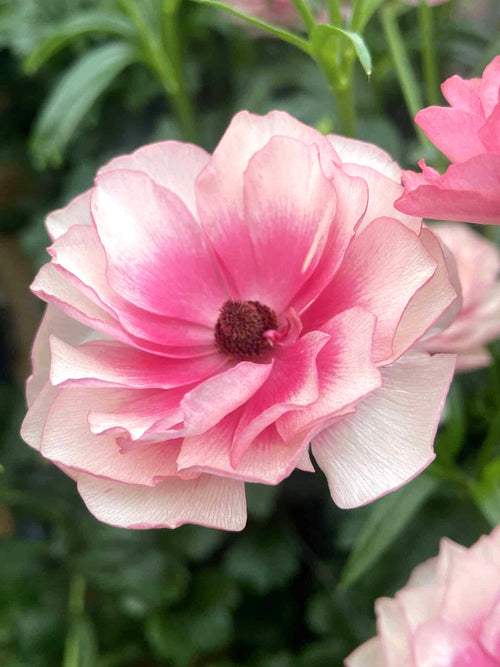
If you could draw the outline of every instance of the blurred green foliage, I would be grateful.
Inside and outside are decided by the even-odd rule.
[[[403,489],[364,508],[343,512],[333,505],[323,476],[297,472],[276,488],[252,486],[248,489],[249,523],[243,534],[231,534],[187,525],[174,531],[126,531],[100,524],[85,510],[72,481],[21,442],[18,432],[25,405],[15,364],[16,324],[12,306],[0,295],[0,664],[5,667],[144,667],[158,665],[220,667],[317,667],[341,665],[346,654],[374,632],[373,602],[377,596],[393,594],[406,580],[413,566],[437,552],[439,541],[445,535],[468,546],[500,519],[500,349],[493,345],[494,367],[456,379],[436,445],[439,457],[430,470]],[[31,273],[46,260],[43,216],[91,185],[96,169],[111,157],[153,140],[181,137],[171,100],[130,16],[124,2],[88,0],[1,0],[0,5],[0,139],[0,232],[15,240],[32,261]],[[213,9],[184,2],[180,14],[180,33],[188,91],[194,103],[198,141],[209,150],[215,145],[234,112],[244,107],[260,114],[278,107],[325,131],[335,130],[335,110],[324,77],[307,55],[280,41],[254,37]],[[359,137],[380,144],[405,166],[412,165],[419,151],[376,15],[364,32],[374,66],[370,82],[358,65],[356,79]],[[498,38],[494,20],[469,21],[456,0],[436,9],[436,35],[441,79],[456,71],[470,76]],[[413,9],[398,17],[413,64],[419,74],[419,33]],[[146,0],[141,7],[147,22],[154,18],[156,0]]]

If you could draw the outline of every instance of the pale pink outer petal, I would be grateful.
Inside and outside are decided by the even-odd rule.
[[[500,55],[497,55],[485,69],[481,81],[479,88],[479,92],[486,117],[489,116],[493,111],[499,102],[500,86]]]
[[[461,307],[461,288],[453,258],[442,246],[434,233],[427,228],[423,228],[420,237],[423,245],[428,252],[437,262],[437,267],[433,276],[416,293],[407,306],[399,323],[394,337],[392,359],[396,359],[427,332],[431,329],[438,330],[453,321]],[[435,350],[446,352],[455,352],[455,350]]]
[[[373,144],[336,135],[327,135],[342,161],[342,169],[346,174],[363,179],[368,184],[369,196],[368,204],[363,221],[359,226],[358,232],[362,231],[371,221],[379,217],[394,217],[417,233],[420,231],[422,220],[418,217],[403,215],[393,207],[394,201],[404,192],[401,183],[401,168],[386,152]]]
[[[478,136],[478,132],[484,123],[484,117],[461,109],[435,106],[431,106],[421,110],[415,115],[415,122],[424,132],[436,147],[453,162],[462,162],[485,152],[486,148]]]
[[[115,526],[138,529],[161,528],[174,528],[187,523],[196,524],[224,530],[240,531],[244,528],[246,521],[246,504],[244,483],[236,480],[208,475],[202,475],[195,480],[167,479],[153,488],[140,487],[103,480],[81,473],[78,477],[78,489],[90,512],[100,520]]]
[[[48,380],[37,393],[29,408],[21,426],[21,436],[26,443],[35,449],[39,450],[41,446],[42,435],[46,420],[53,403],[61,390],[52,386]]]
[[[376,600],[375,607],[377,618],[377,629],[380,638],[385,659],[385,663],[387,667],[413,667],[411,640],[409,629],[404,616],[397,600],[389,598],[380,598]]]
[[[58,238],[74,225],[93,225],[90,210],[90,203],[93,189],[90,189],[76,197],[65,207],[54,211],[47,216],[45,224],[50,237],[53,241]]]
[[[417,215],[440,220],[462,221],[483,224],[499,224],[500,218],[500,155],[486,153],[474,157],[465,162],[451,164],[443,176],[429,170],[424,164],[424,174],[415,174],[411,172],[403,172],[403,182],[405,186],[405,192],[395,203],[395,208],[411,215]]]
[[[91,204],[92,215],[108,261],[107,277],[112,288],[125,298],[141,308],[163,315],[179,318],[213,327],[218,317],[218,311],[228,296],[211,251],[197,222],[180,199],[170,191],[158,185],[142,172],[119,170],[105,172],[97,177]]]
[[[248,277],[256,274],[255,259],[252,253],[252,246],[248,229],[245,220],[244,208],[243,175],[252,156],[263,148],[275,136],[288,137],[299,141],[306,145],[316,145],[319,151],[322,167],[326,177],[330,176],[329,166],[339,160],[333,148],[327,139],[317,131],[301,123],[285,112],[274,111],[263,117],[255,116],[244,111],[235,115],[224,135],[215,150],[208,164],[199,176],[196,183],[196,194],[200,220],[216,251],[219,259],[226,272],[232,278],[233,297],[238,297],[240,289],[244,291],[247,286]]]
[[[415,667],[496,667],[498,663],[487,655],[472,635],[468,634],[462,627],[440,620],[432,620],[418,628],[413,638],[413,645],[415,657]]]
[[[223,369],[229,362],[227,356],[220,353],[199,357],[184,359],[176,359],[156,356],[113,340],[92,341],[75,348],[52,335],[50,343],[52,358],[50,377],[52,383],[56,386],[120,387],[151,388],[171,388],[198,382]]]
[[[174,141],[164,141],[141,147],[129,155],[120,156],[111,160],[99,170],[99,174],[109,171],[122,170],[142,171],[158,184],[176,194],[184,203],[194,217],[198,218],[194,185],[198,175],[210,160],[210,155],[204,150],[196,145]]]
[[[466,352],[456,351],[457,355],[457,360],[456,371],[461,372],[472,371],[484,368],[486,368],[492,364],[493,360],[487,348],[477,348],[468,350]]]
[[[480,129],[478,133],[480,139],[489,152],[500,153],[500,102],[494,110],[485,123]]]
[[[380,639],[377,637],[373,637],[364,643],[348,656],[344,661],[345,667],[386,667]]]
[[[280,416],[293,409],[310,405],[317,400],[319,395],[318,374],[316,364],[318,355],[328,342],[331,336],[322,332],[315,331],[305,334],[293,345],[276,346],[274,354],[274,365],[268,379],[262,386],[245,404],[236,430],[231,448],[231,465],[236,466],[257,436],[268,426],[276,421]]]
[[[418,236],[401,223],[389,218],[381,218],[374,221],[353,240],[346,253],[342,264],[332,281],[318,298],[301,317],[306,329],[321,329],[326,313],[330,316],[356,306],[363,308],[377,317],[377,324],[374,339],[374,362],[382,362],[392,356],[393,339],[402,314],[415,294],[435,273],[437,264],[422,244]]]
[[[480,636],[480,640],[481,644],[488,653],[500,662],[500,595],[493,609],[489,613],[482,626]]]
[[[319,397],[317,401],[308,406],[296,411],[292,411],[280,417],[277,423],[278,431],[285,441],[303,429],[314,426],[323,419],[331,418],[341,411],[380,387],[381,381],[380,373],[372,362],[371,357],[375,318],[372,314],[355,307],[336,316],[321,328],[331,336],[330,341],[318,354],[317,361],[319,384]]]
[[[296,140],[285,137],[273,137],[262,149],[252,156],[244,173],[244,204],[245,218],[255,259],[256,275],[247,275],[245,290],[239,289],[241,298],[258,300],[272,308],[278,314],[283,312],[315,268],[328,239],[330,227],[335,217],[336,197],[334,188],[321,169],[317,146],[307,146]],[[341,253],[345,250],[347,244],[342,226],[339,230]]]
[[[206,472],[251,482],[275,485],[290,475],[299,462],[304,463],[304,453],[307,449],[310,439],[309,434],[303,434],[285,442],[277,432],[273,424],[264,429],[253,441],[237,464],[233,466],[230,459],[230,451],[241,410],[231,414],[210,430],[201,435],[184,438],[177,462],[179,472]]]
[[[348,508],[366,504],[408,482],[430,464],[434,458],[433,443],[440,415],[453,374],[455,359],[453,355],[437,355],[433,357],[411,354],[404,356],[392,365],[382,369],[382,387],[357,405],[355,414],[346,416],[313,439],[312,450],[317,462],[327,477],[333,500],[341,507]]]

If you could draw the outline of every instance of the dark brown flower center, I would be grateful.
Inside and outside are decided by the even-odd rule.
[[[222,306],[218,320],[215,327],[215,340],[220,350],[240,360],[256,360],[267,350],[271,347],[271,343],[263,335],[266,331],[276,329],[277,325],[276,316],[272,309],[256,301],[244,301],[228,300]]]

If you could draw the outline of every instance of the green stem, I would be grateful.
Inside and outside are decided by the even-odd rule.
[[[68,609],[69,629],[66,637],[65,644],[63,662],[63,667],[79,667],[80,663],[80,642],[78,633],[74,632],[75,623],[83,613],[84,609],[85,589],[85,580],[82,575],[77,574],[71,578],[68,605]]]
[[[183,137],[186,141],[196,142],[197,135],[195,117],[190,97],[187,89],[183,63],[181,43],[179,37],[179,12],[182,2],[167,0],[164,4],[164,21],[163,26],[164,48],[167,58],[170,60],[177,84],[174,91],[170,95],[177,114]]]
[[[341,133],[345,136],[350,137],[354,137],[356,133],[355,108],[353,81],[352,71],[351,70],[341,86],[332,86],[332,91],[336,100],[340,123]]]
[[[337,27],[341,27],[342,23],[342,18],[341,11],[340,0],[327,0],[328,10],[329,15],[331,24]]]
[[[428,103],[432,105],[438,105],[441,100],[439,82],[440,77],[438,73],[435,42],[433,12],[433,8],[422,0],[420,0],[418,11],[419,26],[420,36],[422,40],[422,57],[424,77],[426,85],[427,97]]]
[[[409,114],[413,120],[416,114],[423,106],[420,90],[398,25],[395,13],[396,6],[387,5],[381,8],[380,15],[382,24],[389,49]],[[416,131],[422,145],[425,148],[430,144],[422,131],[417,126]]]
[[[305,0],[292,0],[293,3],[305,26],[309,34],[316,24],[314,17],[309,6]]]

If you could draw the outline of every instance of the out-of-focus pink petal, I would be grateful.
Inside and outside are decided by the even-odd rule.
[[[126,299],[138,306],[162,315],[179,318],[213,327],[217,319],[219,309],[228,296],[211,252],[198,224],[178,197],[166,189],[158,185],[142,172],[119,170],[106,172],[97,177],[91,205],[93,217],[108,260],[107,276],[111,286]]]
[[[479,79],[463,80],[458,74],[450,77],[440,86],[444,97],[450,105],[460,110],[467,111],[472,114],[480,115],[484,115],[484,112],[479,93]]]
[[[416,631],[413,641],[416,667],[496,667],[497,663],[485,653],[476,640],[460,627],[436,619],[423,625]]]
[[[381,640],[377,637],[373,637],[360,646],[345,659],[344,663],[345,667],[386,667],[383,654]]]
[[[74,225],[92,225],[92,218],[90,212],[90,203],[93,189],[90,189],[75,198],[65,207],[52,212],[46,217],[46,224],[47,230],[52,240],[56,240],[60,236],[65,233],[68,229]]]
[[[248,228],[255,259],[256,274],[247,276],[245,290],[239,292],[243,299],[255,298],[270,307],[277,313],[283,312],[315,268],[324,249],[335,214],[336,200],[334,187],[324,175],[319,162],[318,149],[315,145],[307,146],[296,140],[285,137],[273,137],[264,147],[251,158],[244,174],[244,201],[245,221]],[[340,242],[340,252],[339,263],[346,245],[344,230],[341,226],[337,232]],[[337,249],[334,244],[332,250],[334,254]],[[286,252],[281,252],[280,248],[286,248]]]
[[[208,165],[199,176],[196,183],[196,193],[199,215],[203,226],[210,239],[225,270],[232,277],[233,297],[238,298],[247,288],[247,280],[257,273],[250,234],[245,221],[243,175],[252,156],[263,148],[273,136],[285,136],[299,141],[308,146],[315,145],[319,151],[322,167],[326,177],[330,176],[329,165],[338,161],[338,157],[328,140],[317,131],[297,121],[285,112],[274,111],[263,117],[253,116],[247,112],[241,112],[235,116],[215,150]]]
[[[187,359],[175,359],[153,355],[115,341],[92,341],[75,348],[55,337],[51,337],[51,348],[52,360],[50,377],[53,385],[99,387],[105,386],[116,387],[155,388],[170,388],[198,382],[224,368],[228,363],[227,357],[217,352],[212,355]]]
[[[255,438],[268,426],[277,420],[280,416],[293,409],[310,405],[318,399],[319,393],[317,362],[318,355],[331,337],[326,333],[315,331],[304,335],[296,343],[275,348],[275,363],[267,381],[245,404],[236,430],[231,449],[231,463],[235,467]]]
[[[487,153],[473,157],[465,162],[450,165],[444,175],[431,180],[420,177],[416,182],[411,172],[403,172],[403,182],[407,188],[403,196],[395,202],[395,208],[409,214],[444,220],[456,220],[484,224],[498,224],[500,217],[500,155]]]
[[[330,340],[317,356],[317,363],[320,397],[312,404],[299,410],[289,412],[279,418],[277,424],[278,430],[285,440],[301,430],[333,416],[378,388],[381,383],[380,374],[373,363],[371,357],[375,320],[373,315],[359,308],[353,308],[338,315],[323,326],[322,330],[330,335]]]
[[[393,180],[399,184],[401,183],[401,168],[392,158],[387,152],[374,144],[338,135],[327,135],[329,139],[343,163],[349,163],[372,168],[376,172],[385,176]]]
[[[393,337],[405,308],[418,289],[429,280],[436,270],[436,262],[426,251],[417,236],[404,225],[396,220],[380,218],[372,223],[353,240],[346,253],[342,265],[333,279],[320,296],[303,315],[302,320],[308,329],[321,328],[326,313],[336,313],[358,306],[372,313],[377,319],[374,341],[373,359],[378,362],[391,357]]]
[[[357,405],[355,414],[346,416],[313,439],[312,448],[315,458],[327,477],[332,496],[337,505],[346,508],[358,506],[370,502],[409,481],[425,468],[434,459],[433,440],[448,388],[453,375],[455,359],[453,355],[437,355],[433,357],[411,354],[382,370],[382,387]]]
[[[464,110],[453,108],[433,106],[421,110],[416,114],[415,121],[441,152],[445,154],[451,161],[462,162],[485,152],[485,147],[479,138],[478,132],[484,122],[482,115],[474,114]],[[456,137],[460,137],[459,142]]]
[[[100,169],[99,173],[117,170],[128,170],[144,172],[154,181],[161,186],[168,189],[180,198],[193,216],[197,219],[197,207],[194,186],[196,178],[210,159],[210,155],[200,147],[190,144],[174,141],[165,141],[143,146],[129,155],[124,155],[113,159]]]
[[[491,152],[500,153],[500,103],[493,111],[485,123],[478,131],[478,136],[486,148]]]
[[[80,474],[78,478],[78,489],[89,510],[100,520],[119,527],[140,529],[155,528],[174,528],[187,523],[196,524],[226,530],[238,531],[244,528],[246,521],[246,504],[244,484],[237,480],[207,475],[202,475],[194,480],[167,479],[153,488],[146,488],[99,479],[88,475]]]
[[[479,88],[479,92],[481,99],[485,115],[489,116],[499,102],[500,86],[500,55],[497,55],[485,69],[481,81]]]
[[[499,595],[498,600],[483,623],[480,634],[480,641],[482,646],[489,654],[500,662],[500,592]]]
[[[380,598],[376,601],[375,606],[377,617],[377,628],[382,644],[382,649],[384,654],[386,667],[397,667],[410,666],[412,662],[412,649],[410,640],[409,631],[404,615],[396,599],[386,598]]]

